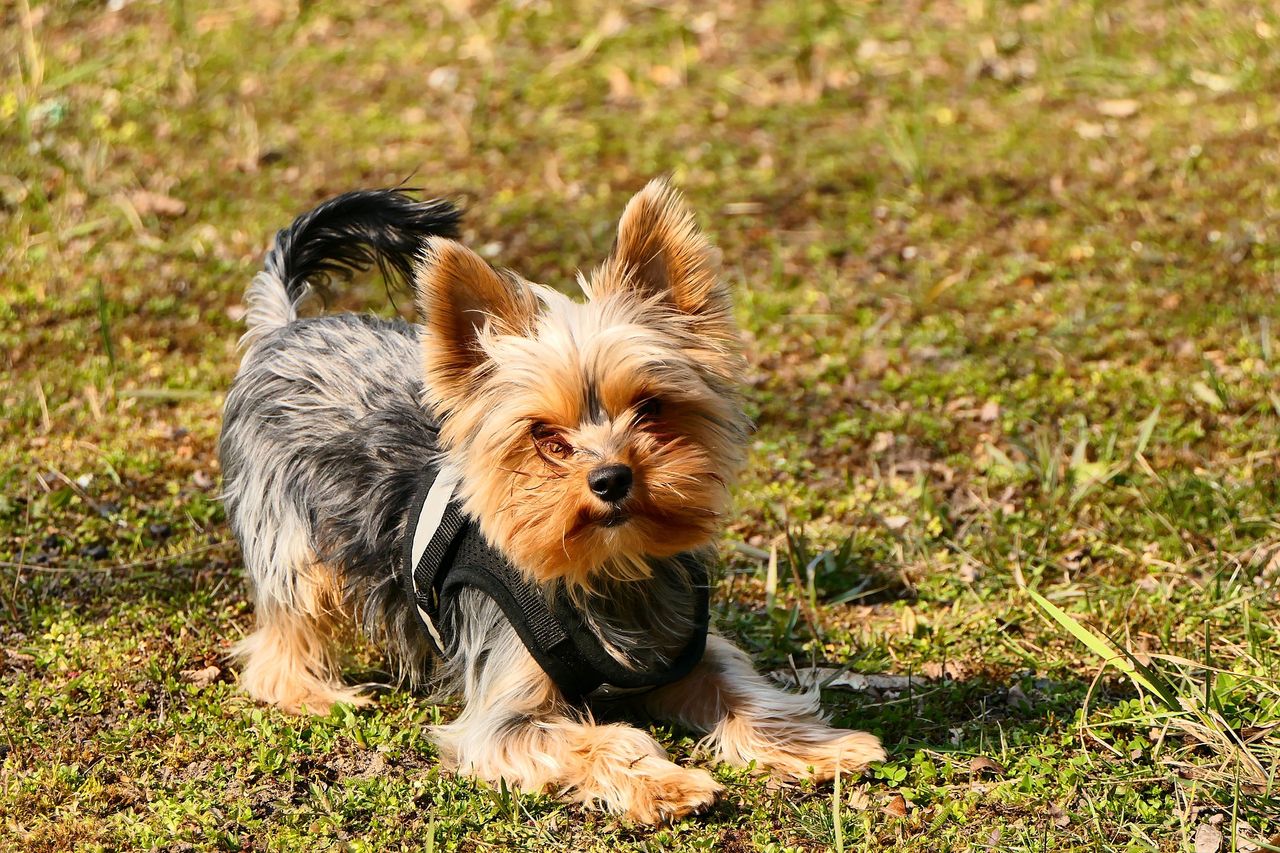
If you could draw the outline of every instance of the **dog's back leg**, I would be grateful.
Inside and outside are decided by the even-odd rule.
[[[277,706],[290,713],[326,714],[334,703],[367,704],[368,696],[341,682],[338,651],[351,619],[343,610],[342,579],[336,570],[315,560],[302,525],[275,525],[276,537],[271,543],[256,541],[253,545],[270,547],[246,547],[246,557],[255,592],[256,630],[235,645],[231,653],[241,662],[240,688],[254,698]]]
[[[367,704],[370,699],[356,688],[344,685],[340,678],[338,651],[342,635],[343,614],[339,610],[341,598],[337,593],[335,579],[315,577],[329,571],[326,566],[315,564],[307,572],[313,576],[299,580],[299,597],[310,599],[304,606],[297,601],[291,606],[259,600],[256,610],[256,630],[235,645],[232,652],[241,664],[240,687],[253,698],[276,705],[290,713],[326,714],[334,703]]]

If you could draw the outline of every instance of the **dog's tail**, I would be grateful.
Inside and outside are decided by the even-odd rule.
[[[323,287],[334,273],[349,277],[355,271],[364,271],[376,263],[387,282],[410,282],[414,260],[429,236],[456,237],[461,213],[452,203],[443,200],[417,201],[397,189],[356,190],[328,200],[279,231],[265,259],[264,268],[254,278],[246,294],[248,328],[240,344],[249,346],[272,330],[296,320],[298,304],[314,289]]]

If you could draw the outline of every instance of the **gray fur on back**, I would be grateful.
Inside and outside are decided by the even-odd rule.
[[[260,606],[271,601],[288,607],[294,600],[297,567],[307,554],[287,552],[309,547],[315,560],[342,574],[346,605],[367,635],[388,644],[404,675],[416,680],[424,663],[416,625],[394,577],[407,507],[422,470],[437,457],[432,422],[421,403],[416,326],[350,313],[298,320],[262,335],[248,352],[227,398],[220,447],[226,505],[233,530],[240,542]]]

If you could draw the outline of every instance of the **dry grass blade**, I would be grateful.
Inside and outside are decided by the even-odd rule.
[[[1139,661],[1132,652],[1083,624],[1033,590],[1027,588],[1027,593],[1042,610],[1094,653],[1106,665],[1114,666],[1124,674],[1145,694],[1158,700],[1165,710],[1152,712],[1150,724],[1172,727],[1207,749],[1222,762],[1219,774],[1222,779],[1237,778],[1254,785],[1266,786],[1269,780],[1268,771],[1246,742],[1219,711],[1196,699],[1197,685],[1187,669],[1180,670],[1182,691],[1152,667]],[[1165,655],[1165,660],[1178,660],[1199,667],[1188,659]]]

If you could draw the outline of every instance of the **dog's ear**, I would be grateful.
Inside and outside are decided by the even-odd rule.
[[[627,289],[645,297],[657,296],[683,313],[706,323],[732,328],[730,291],[718,278],[719,253],[698,229],[693,215],[679,194],[662,179],[655,179],[630,200],[620,219],[615,246],[610,256],[592,277],[587,286],[588,296],[593,300]]]
[[[418,314],[428,331],[422,342],[428,384],[439,402],[466,392],[487,360],[482,341],[489,334],[527,334],[536,315],[536,300],[529,287],[516,276],[496,271],[475,253],[454,240],[432,237],[427,241],[417,268],[414,283]]]

